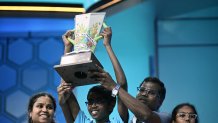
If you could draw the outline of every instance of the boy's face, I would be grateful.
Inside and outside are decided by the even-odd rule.
[[[88,98],[88,102],[86,102],[88,109],[89,112],[93,119],[95,119],[97,121],[105,121],[105,122],[109,120],[110,110],[111,112],[111,107],[107,101],[107,99],[106,99],[100,95],[95,93],[90,93],[90,94]]]

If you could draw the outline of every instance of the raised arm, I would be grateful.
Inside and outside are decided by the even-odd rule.
[[[69,93],[63,92],[61,93],[59,88],[59,94],[59,96],[62,100],[60,105],[64,114],[64,116],[66,120],[67,123],[71,123],[74,122],[75,119],[80,109],[79,105],[76,98],[75,97],[72,91],[72,88],[71,91],[66,91]],[[74,39],[74,34],[73,36],[74,31],[72,30],[68,30],[62,37],[64,45],[64,54],[65,54],[72,51],[73,44],[67,39],[69,38]],[[68,87],[70,86],[68,82],[67,84],[63,81],[61,82],[65,84],[62,84],[62,85],[69,85],[66,87],[70,88]],[[61,87],[61,84],[59,87],[60,89]],[[67,94],[64,94],[65,93]],[[72,106],[73,105],[75,106]]]
[[[104,36],[104,41],[103,43],[106,49],[111,61],[115,72],[116,78],[116,79],[121,86],[122,87],[126,90],[127,90],[127,82],[126,77],[121,65],[120,65],[119,61],[116,56],[113,50],[111,45],[112,31],[111,27],[107,27],[106,29],[105,27],[101,34],[102,35]]]
[[[104,42],[103,43],[106,49],[112,63],[113,67],[113,68],[115,72],[117,83],[119,83],[122,89],[123,88],[126,92],[127,90],[127,82],[125,74],[115,54],[113,50],[111,45],[112,31],[110,27],[106,27],[106,29],[105,27],[101,34],[104,38]],[[126,106],[125,106],[122,101],[118,96],[118,111],[120,115],[120,116],[125,123],[127,123],[129,118],[128,110]]]
[[[145,104],[144,104],[135,98],[133,97],[123,89],[121,88],[119,89],[119,93],[118,95],[119,97],[122,101],[135,116],[138,120],[142,121],[146,121],[150,123],[161,123],[159,116],[155,113]]]
[[[69,105],[67,104],[67,100],[68,100],[71,94],[71,85],[68,83],[66,83],[62,80],[60,84],[57,88],[58,96],[59,104],[63,112],[66,122],[67,123],[73,123],[74,121],[73,116],[72,118],[72,114],[69,109],[70,109]]]
[[[80,107],[78,102],[73,92],[72,92],[68,100],[68,102],[67,102],[70,108],[70,110],[74,119],[75,120],[80,110]]]

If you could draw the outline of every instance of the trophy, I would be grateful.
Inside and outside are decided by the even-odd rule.
[[[92,13],[77,15],[75,17],[75,28],[74,35],[75,39],[68,38],[68,39],[72,44],[73,42],[74,49],[73,51],[61,57],[60,65],[55,65],[54,67],[55,69],[65,82],[72,83],[73,86],[79,86],[91,84],[95,84],[96,82],[92,80],[88,74],[87,74],[89,70],[95,70],[97,69],[96,64],[101,67],[104,68],[94,54],[95,49],[97,44],[99,40],[103,38],[104,37],[100,36],[99,35],[102,25],[105,27],[107,26],[103,23],[106,12],[103,12],[99,13]]]

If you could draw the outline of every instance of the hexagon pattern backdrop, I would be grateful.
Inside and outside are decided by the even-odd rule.
[[[59,64],[60,59],[63,53],[63,45],[62,41],[61,36],[64,32],[43,32],[5,33],[0,33],[0,123],[27,123],[27,106],[30,96],[38,92],[46,91],[52,94],[56,99],[56,101],[58,104],[56,88],[60,82],[60,78],[56,72],[53,68],[54,65]],[[56,117],[56,121],[59,123],[65,122],[63,119],[63,115],[61,109],[57,103]]]

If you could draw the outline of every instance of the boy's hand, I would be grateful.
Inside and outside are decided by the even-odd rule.
[[[102,35],[104,38],[104,42],[102,43],[106,46],[111,45],[112,31],[110,27],[106,27],[108,28],[104,28],[104,30],[99,34]]]
[[[62,80],[60,85],[57,87],[58,97],[59,103],[60,105],[64,105],[70,96],[70,94],[73,92],[71,92],[73,88],[71,84],[72,83],[67,83]]]
[[[72,47],[72,45],[73,45],[71,41],[69,41],[69,38],[73,40],[75,39],[75,38],[74,34],[75,30],[70,30],[66,31],[67,32],[63,35],[62,36],[62,37],[65,47]]]

